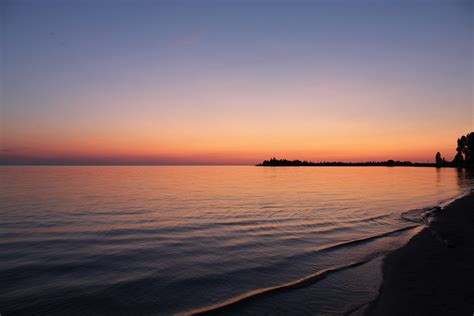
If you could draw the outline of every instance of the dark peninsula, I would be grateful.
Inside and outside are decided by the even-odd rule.
[[[405,166],[428,167],[437,167],[436,163],[416,163],[408,161],[400,161],[390,160],[378,162],[377,161],[363,162],[313,162],[309,161],[291,160],[273,158],[269,160],[265,160],[256,166]]]

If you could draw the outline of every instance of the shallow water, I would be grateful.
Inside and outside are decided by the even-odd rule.
[[[472,186],[472,180],[463,172],[453,169],[394,167],[311,167],[304,168],[214,167],[115,167],[0,167],[0,281],[2,288],[0,299],[1,313],[80,314],[169,314],[196,311],[244,297],[243,301],[217,311],[233,313],[344,313],[371,299],[375,295],[380,276],[375,267],[383,254],[402,245],[418,228],[389,233],[403,228],[416,227],[419,223],[403,219],[400,215],[406,211],[437,205],[462,194]],[[368,263],[313,278],[318,273],[360,262]]]

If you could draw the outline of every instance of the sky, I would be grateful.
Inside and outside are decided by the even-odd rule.
[[[15,1],[7,0],[0,3],[0,163],[121,164],[253,164],[272,157],[318,161],[362,161],[391,159],[432,162],[437,151],[450,160],[454,156],[457,138],[473,130],[473,24],[474,6],[472,1],[374,1],[198,1],[87,1]]]

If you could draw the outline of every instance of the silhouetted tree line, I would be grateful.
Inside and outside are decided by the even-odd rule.
[[[264,161],[256,166],[424,166],[434,166],[434,163],[415,163],[408,161],[402,161],[390,160],[378,162],[377,161],[363,162],[314,162],[308,161],[292,160],[272,158],[272,159]]]
[[[466,136],[462,136],[459,138],[457,140],[456,154],[453,160],[449,162],[442,158],[440,153],[438,152],[435,157],[436,165],[438,167],[447,167],[445,166],[457,167],[474,168],[474,132],[469,132]]]
[[[474,132],[470,132],[465,136],[458,138],[457,142],[456,155],[451,163],[444,158],[439,151],[435,156],[435,163],[416,163],[409,161],[400,161],[390,160],[378,162],[377,161],[363,162],[357,162],[353,163],[349,162],[316,162],[296,160],[278,159],[275,157],[269,160],[265,160],[256,166],[405,166],[428,167],[458,167],[474,168]]]

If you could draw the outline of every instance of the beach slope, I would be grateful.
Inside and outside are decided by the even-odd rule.
[[[415,236],[403,247],[388,255],[384,262],[383,269],[384,278],[379,297],[365,310],[366,315],[474,315],[474,195],[471,191],[471,194],[453,202],[433,217],[431,224]]]

